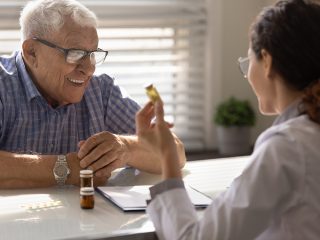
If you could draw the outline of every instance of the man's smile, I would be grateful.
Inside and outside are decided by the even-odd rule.
[[[79,86],[85,83],[85,80],[81,80],[69,78],[66,78],[68,81]]]

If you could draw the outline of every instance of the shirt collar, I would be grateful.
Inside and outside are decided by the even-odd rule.
[[[41,95],[36,87],[26,69],[25,64],[22,57],[22,53],[19,51],[16,57],[16,64],[18,72],[19,77],[22,83],[25,88],[28,101],[29,101],[34,98]]]
[[[292,103],[277,117],[273,123],[273,126],[277,125],[284,122],[288,120],[296,117],[300,115],[301,115],[300,106],[301,108],[301,99],[299,98],[300,99],[296,100]]]

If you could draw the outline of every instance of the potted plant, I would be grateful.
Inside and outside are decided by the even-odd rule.
[[[217,126],[218,149],[221,154],[226,155],[240,155],[247,154],[251,152],[250,138],[250,127],[254,126],[256,119],[255,113],[248,100],[239,100],[233,97],[231,97],[218,105],[214,117],[214,121]]]

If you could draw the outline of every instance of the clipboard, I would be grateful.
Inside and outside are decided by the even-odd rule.
[[[101,195],[107,199],[116,206],[126,212],[129,211],[145,211],[147,205],[146,201],[150,199],[149,188],[153,185],[138,185],[136,186],[105,186],[97,187],[96,189]],[[212,199],[204,194],[189,186],[186,186],[187,192],[192,202],[196,208],[204,208],[211,204]]]

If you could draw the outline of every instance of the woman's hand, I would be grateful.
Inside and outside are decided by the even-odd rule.
[[[146,146],[149,150],[158,156],[161,160],[162,167],[162,171],[164,178],[172,178],[181,177],[181,174],[179,164],[179,159],[177,149],[174,138],[169,128],[174,125],[167,123],[164,119],[164,114],[163,103],[160,98],[154,104],[150,102],[136,114],[136,132],[138,137],[138,141],[142,144]],[[155,121],[151,120],[156,117]]]

